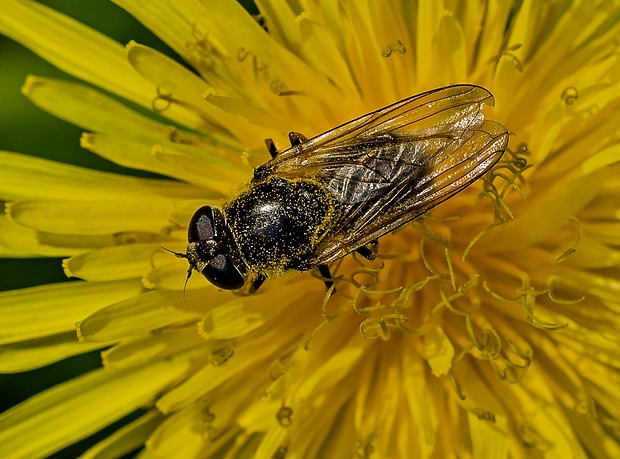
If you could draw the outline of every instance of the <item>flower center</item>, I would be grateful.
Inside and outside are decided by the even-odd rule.
[[[382,238],[377,259],[371,262],[354,253],[332,268],[334,285],[324,298],[323,307],[324,323],[314,331],[349,312],[360,318],[359,331],[363,338],[389,340],[395,331],[414,339],[433,370],[450,376],[459,395],[463,396],[456,381],[454,370],[458,363],[466,358],[487,361],[500,379],[515,382],[521,381],[531,361],[531,345],[508,320],[515,314],[514,308],[506,311],[506,304],[520,304],[524,311],[519,313],[524,322],[537,328],[553,330],[565,326],[538,316],[535,311],[536,298],[542,296],[555,303],[570,304],[579,300],[562,300],[554,294],[557,278],[540,288],[533,287],[528,272],[515,276],[515,270],[503,269],[501,256],[478,253],[476,246],[488,232],[515,218],[509,204],[525,198],[523,190],[526,184],[523,173],[532,166],[527,161],[527,145],[521,144],[513,151],[508,151],[503,159],[483,177],[481,190],[464,192],[444,203],[451,216],[442,215],[444,206]],[[450,362],[435,363],[429,348],[449,350]],[[560,258],[575,250],[571,247]]]

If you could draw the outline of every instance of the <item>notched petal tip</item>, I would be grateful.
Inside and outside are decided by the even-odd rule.
[[[36,86],[42,84],[43,82],[42,78],[35,75],[29,74],[26,78],[23,85],[20,89],[22,94],[28,97],[32,93]]]

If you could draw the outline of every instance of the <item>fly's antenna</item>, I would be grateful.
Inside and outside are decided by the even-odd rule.
[[[194,267],[190,265],[187,274],[184,284],[183,291],[183,295],[184,303],[186,303],[186,287],[188,283],[190,277],[191,277]],[[185,255],[184,257],[180,257],[183,258],[187,258]]]
[[[173,254],[178,258],[183,258],[187,259],[188,258],[186,253],[184,253],[176,252],[160,245],[159,243],[156,243],[160,248],[168,252]]]
[[[185,303],[186,301],[186,289],[189,279],[191,276],[194,269],[194,268],[195,267],[190,264],[184,284],[183,291],[183,297]],[[158,243],[156,243],[160,248],[170,253],[174,254],[177,258],[181,258],[188,259],[187,253],[183,253],[174,251],[162,246]]]

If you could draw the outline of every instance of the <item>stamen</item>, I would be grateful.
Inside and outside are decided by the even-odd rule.
[[[156,113],[162,113],[169,109],[173,104],[184,107],[190,107],[187,103],[175,98],[171,92],[164,92],[164,89],[158,86],[157,89],[157,96],[152,100],[151,105],[152,110]],[[194,106],[192,109],[196,110]]]
[[[500,223],[495,223],[490,225],[485,228],[473,238],[467,246],[463,253],[462,257],[462,261],[465,261],[466,258],[473,247],[478,241],[481,238],[488,232],[495,227],[500,225]]]
[[[357,439],[354,452],[356,459],[368,459],[373,456],[374,450],[373,442],[377,433],[372,433],[367,438],[363,439]]]
[[[291,407],[283,406],[277,411],[276,418],[279,423],[282,427],[288,427],[292,424],[292,420],[293,410]]]
[[[204,425],[201,427],[201,431],[206,438],[210,440],[214,440],[217,436],[218,432],[216,427],[213,425],[216,419],[216,415],[210,410],[209,402],[203,398],[197,402],[199,410],[200,415],[200,419]]]
[[[460,387],[456,379],[454,371],[458,365],[464,358],[474,346],[473,344],[468,345],[453,359],[451,367],[447,373],[452,383],[454,389],[459,399],[463,400],[467,399],[465,394]]]
[[[506,340],[507,347],[503,346],[501,334],[495,329],[490,326],[476,332],[474,318],[474,314],[480,310],[481,300],[476,297],[469,296],[477,288],[479,275],[475,274],[466,283],[460,286],[457,293],[449,296],[440,288],[441,301],[430,312],[424,320],[428,320],[430,316],[445,308],[452,313],[464,319],[464,327],[470,341],[452,362],[452,367],[449,373],[455,390],[460,398],[464,399],[465,395],[459,387],[454,370],[467,353],[473,358],[485,360],[489,362],[497,377],[508,382],[517,382],[521,380],[531,361],[531,350],[519,351],[511,340]],[[467,299],[470,306],[465,309],[454,306],[454,301],[461,298]],[[509,300],[519,300],[519,298]]]
[[[523,173],[532,166],[523,155],[527,154],[527,145],[524,143],[519,143],[515,152],[507,148],[505,157],[484,176],[484,194],[491,200],[494,205],[495,211],[495,223],[506,221],[499,210],[503,210],[512,220],[513,216],[511,211],[504,200],[509,190],[514,189],[525,203],[525,197],[518,182],[525,184]],[[495,184],[495,178],[500,177],[505,183],[500,192]],[[513,174],[511,176],[499,171],[504,169]]]
[[[569,300],[570,299],[561,299],[555,296],[554,291],[555,287],[559,284],[559,279],[555,278],[550,281],[548,289],[547,294],[550,300],[558,304],[569,305],[578,303],[584,300],[586,296],[582,296],[578,298]]]
[[[282,445],[278,447],[278,448],[274,453],[272,457],[274,459],[284,459],[286,456],[288,452],[288,446],[284,445]]]
[[[172,104],[174,100],[171,93],[164,93],[162,88],[158,86],[157,89],[157,95],[151,103],[152,110],[156,113],[161,113],[169,109]]]
[[[533,450],[535,449],[542,452],[550,451],[553,445],[549,441],[544,438],[536,428],[529,424],[523,423],[518,426],[517,432],[521,438],[523,445],[527,448]]]
[[[314,328],[306,340],[303,347],[306,351],[310,348],[310,343],[316,334],[325,327],[325,326],[345,312],[346,308],[346,302],[343,302],[341,306],[332,313],[328,313],[328,304],[331,298],[337,295],[341,295],[346,298],[350,299],[352,298],[342,294],[340,286],[336,291],[337,286],[344,282],[348,281],[341,276],[333,279],[332,285],[328,288],[323,298],[322,307],[322,313],[323,321]],[[317,277],[317,276],[314,272],[312,276]]]
[[[257,22],[257,24],[267,32],[269,32],[267,25],[267,22],[265,16],[259,13],[257,14],[252,14],[252,18]]]
[[[454,291],[456,291],[457,290],[456,285],[456,281],[453,267],[452,262],[449,251],[447,247],[444,247],[444,252],[446,260],[448,267],[448,272],[450,280],[452,286]]]
[[[467,297],[469,290],[462,290],[450,296],[446,296],[441,288],[439,292],[442,300],[429,312],[428,316],[434,314],[440,310],[444,306],[451,312],[459,316],[468,317],[472,313],[477,310],[479,306],[479,302],[475,301],[472,302],[472,307],[466,310],[462,310],[458,309],[452,305],[452,301],[460,298]]]
[[[509,57],[515,64],[515,66],[519,72],[523,72],[523,64],[519,58],[512,52],[518,50],[523,44],[516,44],[505,48],[498,54],[489,59],[489,63],[498,63],[502,57]]]
[[[302,91],[297,91],[288,89],[287,85],[277,77],[270,82],[270,88],[272,93],[278,96],[286,96],[303,95],[307,95]]]
[[[400,291],[404,288],[401,286],[392,289],[380,290],[374,290],[365,286],[360,286],[356,292],[353,301],[353,308],[355,312],[361,315],[364,314],[369,314],[376,311],[383,310],[387,308],[392,308],[394,305],[382,306],[380,302],[375,306],[360,307],[358,303],[361,295],[363,294],[368,295],[387,295],[391,293],[395,293]]]
[[[227,53],[221,45],[208,33],[200,29],[198,23],[192,24],[192,37],[185,45],[185,51],[183,55],[184,60],[192,65],[202,75],[216,76],[224,79],[229,78],[231,81],[234,77],[229,73],[227,68],[220,63]]]
[[[582,239],[583,235],[583,229],[580,221],[576,217],[572,216],[567,219],[567,223],[571,221],[576,223],[578,228],[578,233],[576,241],[570,247],[557,257],[555,259],[556,262],[560,262],[575,252]]]
[[[273,363],[269,371],[269,378],[274,382],[288,372],[288,370],[294,366],[293,356],[296,350],[291,350],[287,352],[279,357]]]
[[[359,328],[361,336],[367,339],[373,339],[380,338],[385,341],[389,340],[391,336],[390,328],[400,329],[399,323],[404,322],[408,320],[406,316],[402,314],[387,314],[380,318],[369,318],[361,322]],[[393,319],[394,323],[390,323],[387,321],[392,321]]]
[[[353,260],[360,266],[366,270],[373,271],[381,271],[385,265],[382,261],[379,266],[372,266],[373,260],[369,260],[362,256],[356,252],[353,252],[352,255]],[[379,254],[376,254],[375,260],[379,258]]]
[[[558,299],[552,292],[558,283],[557,279],[551,280],[547,287],[541,290],[537,290],[530,286],[530,280],[527,274],[521,275],[522,286],[517,289],[517,297],[511,298],[501,295],[493,291],[485,281],[483,284],[484,289],[494,298],[501,301],[512,302],[523,301],[523,305],[527,315],[527,322],[537,328],[549,330],[555,330],[566,327],[569,323],[553,323],[541,320],[534,315],[534,308],[536,304],[536,297],[545,294],[552,301],[559,304],[575,304],[583,300],[586,297],[570,300]]]
[[[490,411],[484,410],[480,408],[474,408],[472,411],[473,414],[476,415],[479,420],[481,420],[492,423],[496,423],[496,417],[494,413]]]
[[[578,90],[574,87],[573,86],[569,86],[563,90],[562,95],[561,93],[561,98],[565,104],[565,105],[569,106],[574,104],[574,102],[578,99],[579,95],[579,94]]]
[[[357,289],[369,287],[370,288],[374,287],[379,284],[380,280],[378,271],[370,270],[357,270],[351,273],[350,278],[351,282]],[[363,276],[367,276],[371,279],[369,282],[363,283],[357,280],[356,277],[361,277]]]
[[[391,56],[395,52],[401,55],[405,55],[407,51],[404,45],[401,40],[397,40],[396,42],[390,43],[384,47],[381,53],[382,57],[387,58]]]
[[[230,343],[212,351],[209,361],[210,364],[217,367],[224,365],[234,354],[234,348]]]
[[[523,173],[532,166],[523,155],[526,155],[528,151],[526,143],[519,143],[515,151],[507,149],[505,157],[484,176],[482,196],[487,197],[491,202],[494,208],[494,221],[476,235],[467,246],[463,254],[462,259],[464,261],[473,247],[478,241],[482,237],[493,228],[500,225],[508,219],[513,219],[514,216],[510,208],[505,201],[506,195],[510,189],[515,190],[521,199],[525,202],[526,198],[519,183],[525,184]],[[499,178],[505,182],[501,190],[499,190],[495,183],[495,178]],[[510,171],[511,175],[499,171],[503,169]]]
[[[434,269],[431,265],[425,253],[424,238],[420,238],[420,258],[427,269],[429,271],[434,275],[432,276],[441,279],[449,279],[449,274],[439,272]]]

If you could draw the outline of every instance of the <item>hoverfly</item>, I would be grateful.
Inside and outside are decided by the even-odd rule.
[[[317,267],[325,278],[330,278],[328,264],[354,251],[370,259],[374,258],[377,238],[416,218],[466,188],[486,172],[499,160],[507,146],[508,136],[506,128],[497,122],[485,120],[482,110],[484,105],[494,105],[493,95],[484,88],[473,85],[452,85],[410,97],[346,123],[310,139],[296,132],[289,133],[291,148],[279,153],[271,139],[264,141],[273,159],[255,169],[253,178],[244,191],[220,209],[208,205],[198,209],[189,223],[187,253],[175,255],[189,260],[188,278],[195,269],[217,287],[230,290],[240,289],[251,279],[250,291],[256,291],[266,278],[290,270],[304,271]]]

